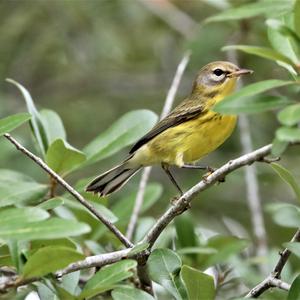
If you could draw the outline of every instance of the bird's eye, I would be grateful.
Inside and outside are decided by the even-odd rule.
[[[220,76],[224,74],[224,71],[218,68],[214,70],[213,71],[213,72],[216,76]]]

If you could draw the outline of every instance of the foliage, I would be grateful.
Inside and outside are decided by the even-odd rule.
[[[242,38],[223,47],[223,51],[238,51],[243,62],[255,70],[255,82],[246,85],[213,108],[223,114],[248,114],[259,121],[251,123],[256,144],[273,142],[273,153],[284,157],[281,164],[270,163],[271,168],[259,169],[262,198],[272,199],[266,207],[270,254],[282,246],[290,250],[299,266],[300,247],[298,242],[288,242],[290,231],[300,227],[300,198],[299,169],[299,147],[287,145],[300,143],[300,108],[299,104],[300,58],[300,1],[206,1],[201,4],[184,5],[179,1],[175,4],[195,18],[202,4],[206,15],[201,15],[203,36],[216,38],[206,45],[196,33],[187,41],[164,26],[137,3],[126,6],[120,1],[113,4],[103,1],[102,19],[98,17],[94,3],[76,3],[72,9],[66,1],[54,1],[52,9],[62,16],[62,10],[66,13],[66,21],[59,20],[62,31],[39,35],[42,40],[32,51],[25,78],[15,72],[9,72],[11,66],[1,63],[0,71],[5,77],[22,78],[28,89],[15,80],[7,79],[20,91],[29,113],[17,113],[0,119],[1,143],[5,135],[28,121],[32,138],[31,145],[25,127],[16,131],[30,147],[35,146],[38,153],[49,166],[62,177],[67,179],[100,213],[124,232],[131,216],[138,187],[135,181],[112,199],[101,198],[84,192],[90,174],[111,159],[117,160],[119,153],[146,133],[159,119],[151,110],[137,109],[126,113],[109,126],[105,125],[109,117],[120,115],[130,107],[151,107],[152,101],[167,85],[160,87],[164,75],[159,74],[155,84],[147,76],[143,77],[137,72],[135,79],[142,87],[134,86],[135,99],[130,88],[130,63],[138,69],[150,69],[152,65],[147,59],[156,51],[161,54],[162,70],[169,59],[165,36],[168,32],[173,43],[194,49],[193,62],[196,66],[219,54],[218,30],[225,36],[220,40],[225,46],[233,31],[238,31]],[[1,162],[5,166],[0,171],[0,276],[4,266],[15,271],[21,280],[29,280],[38,277],[37,282],[27,285],[24,295],[36,290],[41,299],[101,299],[155,299],[151,295],[141,290],[136,282],[137,254],[149,250],[149,245],[141,240],[167,205],[170,192],[162,179],[148,184],[134,238],[135,245],[128,254],[128,258],[97,269],[93,273],[82,270],[66,275],[59,281],[53,275],[70,264],[89,256],[120,250],[121,244],[108,229],[45,174],[38,174],[16,157],[14,148],[7,149],[1,144]],[[253,251],[255,247],[244,204],[238,203],[244,201],[245,190],[240,178],[234,175],[220,189],[216,187],[194,201],[192,212],[178,217],[163,233],[154,246],[147,263],[150,278],[155,284],[155,297],[159,299],[230,299],[241,295],[263,278],[257,267],[262,264],[267,265],[269,257],[256,257]],[[40,14],[37,8],[50,9],[47,3],[28,4],[28,11],[24,13],[17,9],[5,20],[7,32],[1,31],[0,42],[6,45],[5,60],[9,61],[10,41],[16,35],[24,35],[23,47],[15,47],[23,56],[37,27],[31,21]],[[283,294],[275,289],[270,296],[267,292],[264,299],[300,299],[299,267],[295,264],[287,265],[289,272],[283,278],[291,284],[290,292]],[[84,100],[84,108],[77,103],[78,108],[74,114],[71,98],[81,97],[80,84],[83,80],[81,72],[85,74],[86,92],[93,88],[102,95],[101,102]],[[63,90],[61,94],[49,93],[46,78],[51,77],[49,84],[57,87],[54,78],[62,82]],[[39,109],[42,100],[31,96],[30,89],[45,97],[47,104],[59,112],[49,109]],[[120,24],[107,19],[107,32],[98,31],[106,15],[117,16]],[[133,24],[142,24],[143,30],[130,36],[127,29],[140,27],[126,24],[131,15]],[[89,34],[81,31],[80,26],[87,28],[96,35],[78,48],[75,43],[83,43]],[[79,121],[77,138],[65,132],[72,132],[69,115],[73,115],[72,125]],[[123,111],[115,110],[117,99],[126,94],[126,98]],[[113,81],[114,69],[122,66],[126,75]],[[11,3],[0,3],[0,16],[9,10]],[[3,114],[22,103],[17,95],[18,105],[10,106],[5,99]],[[60,45],[64,39],[69,39],[74,47],[67,50]],[[50,60],[48,69],[38,68],[44,56]],[[229,157],[227,147],[221,155],[222,161],[233,157],[232,150]],[[98,69],[102,62],[108,67],[106,74],[99,74]],[[105,93],[115,99],[116,103],[104,103]],[[58,59],[53,60],[50,49],[55,49]],[[196,175],[187,175],[190,187]],[[40,75],[35,68],[41,72],[43,83],[38,91]],[[16,289],[9,297],[22,296]],[[70,141],[81,145],[82,151],[73,146]],[[91,106],[83,122],[86,106]],[[89,131],[98,135],[92,140]],[[99,63],[97,55],[106,58]],[[212,16],[214,9],[223,10]],[[140,99],[152,99],[147,104]],[[218,2],[217,9],[209,6]],[[290,186],[292,193],[284,192]],[[75,68],[70,62],[73,55]],[[278,178],[288,185],[282,186]],[[89,60],[88,69],[84,61]]]

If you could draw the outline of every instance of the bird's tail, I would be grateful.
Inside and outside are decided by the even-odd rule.
[[[108,195],[118,190],[127,183],[130,178],[137,172],[138,172],[141,167],[140,166],[133,168],[128,166],[127,160],[119,165],[109,170],[95,178],[86,188],[86,192],[91,192],[98,193],[102,196]]]

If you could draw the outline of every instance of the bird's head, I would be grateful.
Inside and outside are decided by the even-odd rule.
[[[217,98],[217,101],[220,100],[229,94],[235,89],[237,80],[241,75],[254,73],[251,70],[240,68],[232,63],[224,61],[217,61],[208,64],[203,67],[199,72],[194,82],[192,94],[206,98]]]

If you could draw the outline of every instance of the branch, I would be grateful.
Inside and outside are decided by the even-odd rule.
[[[178,66],[170,88],[167,94],[163,109],[160,118],[160,120],[167,116],[171,110],[173,105],[178,88],[183,74],[190,58],[190,51],[186,51]],[[143,203],[145,190],[151,171],[152,167],[146,167],[143,172],[140,180],[139,187],[134,206],[133,211],[128,226],[126,236],[131,241],[134,232],[139,214]]]
[[[0,285],[0,296],[2,292],[3,293],[6,293],[9,288],[14,288],[25,285],[29,284],[36,281],[40,279],[41,278],[35,277],[24,279],[22,277],[14,276],[12,277],[7,278],[7,280],[1,280]]]
[[[20,151],[36,163],[64,188],[78,201],[85,207],[113,233],[121,242],[123,244],[128,248],[132,247],[133,245],[119,230],[115,225],[114,225],[94,208],[89,202],[85,200],[83,196],[80,194],[56,173],[39,157],[35,155],[28,150],[13,138],[10,134],[7,133],[3,135]]]
[[[205,190],[215,183],[224,180],[225,176],[235,170],[246,165],[250,165],[256,161],[261,161],[266,156],[271,153],[271,149],[272,145],[270,144],[244,155],[236,159],[230,161],[218,169],[210,175],[201,181],[186,192],[177,200],[175,204],[168,209],[157,221],[144,238],[142,242],[148,242],[151,248],[161,233],[172,220],[178,215],[182,214],[188,207],[193,198],[201,192]]]
[[[276,265],[270,275],[260,283],[250,290],[250,292],[244,297],[247,298],[257,298],[263,293],[267,290],[272,287],[277,287],[285,290],[289,290],[290,286],[290,285],[280,280],[281,273],[291,254],[291,251],[286,248],[280,253],[280,257]],[[291,240],[291,242],[300,242],[300,230],[299,228]]]
[[[60,270],[55,273],[55,277],[58,279],[65,275],[69,273],[88,268],[95,267],[102,267],[106,265],[114,263],[123,259],[128,258],[128,254],[132,250],[129,248],[109,253],[92,256],[87,257],[83,260],[72,263],[64,269]],[[28,278],[24,279],[21,277],[14,275],[15,276],[8,277],[7,280],[1,280],[0,285],[0,294],[6,292],[9,288],[16,287],[24,285],[40,280],[42,278],[38,277]]]
[[[111,264],[121,260],[122,259],[128,258],[128,255],[131,250],[129,247],[128,249],[124,249],[122,250],[109,253],[91,256],[87,257],[83,260],[72,263],[66,267],[66,268],[56,272],[56,278],[60,278],[65,275],[69,273],[88,268],[95,267],[102,267],[108,264]]]
[[[259,284],[250,291],[245,297],[246,298],[257,298],[263,293],[267,290],[272,287],[276,287],[287,291],[290,289],[290,285],[279,279],[274,278],[272,275],[270,275]]]
[[[257,161],[265,161],[264,159],[271,151],[271,143],[252,152],[230,161],[218,169],[204,180],[201,181],[190,189],[182,196],[177,200],[176,204],[171,207],[164,213],[150,230],[143,240],[143,242],[149,242],[151,248],[163,230],[176,216],[184,212],[189,204],[196,195],[205,190],[220,180],[224,179],[225,176],[237,169]],[[127,248],[119,251],[88,257],[81,261],[73,263],[64,269],[56,272],[56,277],[60,277],[66,274],[79,270],[97,266],[99,267],[116,262],[129,257],[131,249]],[[278,287],[287,290],[289,285],[279,279],[281,272],[291,253],[287,248],[281,254],[281,256],[270,277],[266,279],[260,284],[250,291],[246,297],[253,297],[257,296],[270,287]],[[34,281],[39,280],[39,278],[33,278],[26,281],[19,278],[14,278],[0,285],[0,292],[4,292],[7,288],[24,285]],[[5,136],[21,151],[32,159],[44,169],[45,163],[16,142],[13,138],[6,134]],[[143,251],[132,256],[138,260],[146,262],[150,251]],[[300,230],[298,230],[291,241],[300,241]],[[147,273],[144,263],[140,269],[144,271],[138,276],[143,276]],[[68,188],[72,188],[60,178],[66,184]],[[52,176],[52,173],[48,173]],[[61,185],[61,182],[57,180]]]

